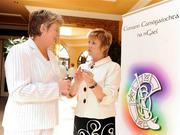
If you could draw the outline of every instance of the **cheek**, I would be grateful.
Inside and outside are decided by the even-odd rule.
[[[56,30],[54,33],[55,36],[58,36],[59,34],[58,30],[57,32]]]
[[[91,54],[95,56],[97,56],[101,55],[101,52],[97,49],[95,49],[91,51]]]

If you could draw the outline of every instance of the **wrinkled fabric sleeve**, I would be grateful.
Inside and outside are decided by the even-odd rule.
[[[6,59],[5,64],[5,70],[8,87],[9,97],[10,95],[14,101],[24,103],[41,102],[45,102],[57,99],[59,96],[59,89],[58,82],[50,82],[46,83],[40,82],[32,83],[31,76],[31,61],[33,61],[31,57],[28,55],[27,50],[25,51],[23,47],[16,45],[18,46],[14,46],[10,51]]]
[[[120,84],[121,75],[120,71],[120,67],[117,63],[114,67],[114,68],[109,69],[108,73],[107,73],[103,89],[103,93],[104,92],[106,96],[104,96],[102,102],[101,100],[100,105],[108,105],[114,103],[117,98],[119,88]]]

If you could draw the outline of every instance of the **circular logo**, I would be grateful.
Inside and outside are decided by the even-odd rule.
[[[140,75],[139,76],[136,72],[135,77],[135,79],[134,79],[128,92],[127,98],[128,100],[128,106],[130,114],[133,120],[138,127],[144,129],[149,129],[156,130],[160,129],[160,125],[157,122],[158,117],[154,117],[153,115],[152,108],[153,102],[151,97],[156,93],[156,92],[161,90],[161,86],[158,79],[157,80],[156,76],[150,73],[144,73]]]

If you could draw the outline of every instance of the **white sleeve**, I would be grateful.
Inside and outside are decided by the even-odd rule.
[[[108,105],[114,102],[115,102],[115,101],[117,97],[120,84],[120,67],[117,63],[116,66],[113,68],[109,69],[109,70],[106,77],[105,82],[103,89],[103,91],[106,95],[100,103],[102,105]]]
[[[59,96],[59,87],[57,82],[52,82],[46,83],[40,82],[32,83],[32,79],[31,74],[32,76],[31,69],[31,63],[32,59],[24,50],[25,48],[17,45],[12,48],[7,57],[5,63],[5,68],[7,83],[8,87],[9,95],[10,96],[17,102],[27,103],[32,102],[46,102],[48,101],[57,99]]]

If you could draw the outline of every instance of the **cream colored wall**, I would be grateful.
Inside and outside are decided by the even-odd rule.
[[[79,39],[73,38],[62,38],[61,36],[60,43],[61,41],[63,45],[67,50],[70,57],[70,63],[74,63],[76,68],[77,68],[77,62],[80,55],[83,51],[87,50],[87,46],[88,40],[83,38],[81,39],[80,37]]]
[[[82,47],[76,47],[68,46],[70,47],[66,46],[65,47],[67,50],[69,54],[70,58],[70,63],[74,63],[76,68],[77,68],[77,61],[80,55],[83,51],[87,50],[87,47],[86,46]]]
[[[70,59],[70,63],[74,63],[75,64],[75,68],[77,68],[77,62],[80,55],[83,51],[87,50],[87,46],[78,46],[80,47],[76,46],[70,46],[63,44],[63,45],[66,49],[68,52]],[[59,50],[59,47],[57,46],[56,45],[54,49],[53,47],[54,52],[57,54]]]

